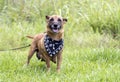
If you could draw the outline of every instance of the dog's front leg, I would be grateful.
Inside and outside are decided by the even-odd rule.
[[[46,59],[47,71],[48,73],[50,70],[50,59]]]
[[[60,72],[60,70],[62,59],[62,52],[60,52],[57,56],[57,72]]]

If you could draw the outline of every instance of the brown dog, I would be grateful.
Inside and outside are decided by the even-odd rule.
[[[51,70],[50,69],[50,60],[54,62],[55,64],[56,62],[56,58],[57,60],[57,72],[61,71],[60,70],[61,63],[62,59],[63,43],[64,30],[63,26],[67,21],[67,19],[57,15],[54,15],[50,16],[46,16],[47,27],[46,32],[39,34],[33,37],[29,36],[26,36],[33,39],[32,44],[31,44],[29,53],[27,61],[27,66],[29,63],[31,58],[36,51],[37,53],[37,57],[43,61],[45,61],[47,66],[47,71]]]

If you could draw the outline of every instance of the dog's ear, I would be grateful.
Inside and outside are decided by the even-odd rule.
[[[66,23],[68,20],[65,18],[63,18],[63,22]]]
[[[49,20],[50,16],[46,16],[46,20]]]

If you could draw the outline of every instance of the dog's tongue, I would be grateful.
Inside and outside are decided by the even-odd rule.
[[[58,33],[58,29],[53,29],[53,32]]]

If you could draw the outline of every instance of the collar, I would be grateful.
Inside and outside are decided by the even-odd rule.
[[[64,43],[63,39],[58,40],[60,41],[54,40],[47,35],[46,35],[44,39],[44,44],[47,52],[51,57],[57,54],[63,47],[63,43]]]

